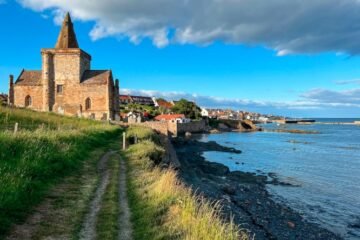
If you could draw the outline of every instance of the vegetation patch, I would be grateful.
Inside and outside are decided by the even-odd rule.
[[[101,147],[106,145],[110,139],[116,138],[121,130],[117,127],[102,123],[89,120],[58,116],[54,114],[35,112],[28,110],[0,107],[0,126],[7,126],[16,122],[19,123],[19,130],[16,134],[9,130],[1,130],[0,136],[0,239],[7,232],[12,224],[21,222],[33,207],[43,199],[48,189],[60,180],[79,170],[82,166],[85,160],[89,158],[92,149]]]
[[[149,141],[143,141],[139,143],[131,146],[125,153],[128,165],[129,176],[129,199],[132,212],[132,220],[134,228],[134,239],[207,239],[211,240],[242,239],[248,239],[247,235],[231,222],[227,223],[221,219],[220,214],[221,206],[217,203],[212,203],[194,193],[180,182],[174,170],[163,170],[155,164],[160,161],[164,149],[153,142]]]
[[[126,132],[127,139],[130,143],[134,143],[134,139],[136,138],[139,141],[149,140],[153,142],[158,143],[160,142],[159,136],[156,134],[155,134],[153,130],[149,128],[138,126],[130,126]]]
[[[119,210],[119,163],[120,159],[118,154],[117,154],[110,157],[108,164],[110,171],[110,181],[105,192],[99,213],[98,217],[97,230],[97,239],[116,239],[118,235],[119,227],[118,218],[120,213]]]

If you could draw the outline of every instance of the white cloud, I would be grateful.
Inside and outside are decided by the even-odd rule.
[[[75,1],[57,0],[17,0],[25,7],[41,12],[46,10],[55,11],[70,11],[75,18],[86,21],[90,20],[96,22],[90,35],[93,40],[111,36],[118,37],[127,37],[133,42],[137,44],[144,38],[150,38],[157,47],[164,47],[171,43],[184,44],[195,44],[206,45],[218,40],[229,43],[240,43],[254,45],[262,45],[274,49],[279,56],[296,53],[314,53],[326,51],[332,51],[340,53],[356,54],[360,52],[360,36],[360,2],[356,0],[313,0],[309,1],[299,0],[273,0],[269,1],[259,0],[150,0],[143,1],[127,0],[79,0]],[[168,35],[169,31],[175,34]]]
[[[335,81],[336,84],[341,85],[356,84],[360,84],[360,79],[353,79],[349,80],[345,80]]]
[[[338,107],[346,106],[347,107],[360,107],[360,89],[355,89],[340,91],[335,91],[323,89],[314,89],[307,92],[302,95],[303,98],[316,104],[331,106]]]

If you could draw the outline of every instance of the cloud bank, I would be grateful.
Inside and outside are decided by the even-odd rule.
[[[207,96],[182,92],[164,92],[153,90],[143,90],[121,89],[121,94],[130,95],[135,95],[161,97],[170,100],[178,100],[182,98],[194,101],[200,106],[208,108],[227,108],[251,111],[257,111],[265,113],[274,113],[272,114],[297,112],[301,111],[306,112],[306,110],[317,110],[332,109],[336,111],[340,108],[345,108],[351,110],[356,110],[360,112],[360,89],[357,89],[345,91],[333,91],[322,89],[314,89],[302,94],[299,100],[286,102],[257,101],[244,99],[236,99]]]
[[[356,54],[360,52],[360,36],[360,0],[313,0],[309,1],[299,0],[204,0],[148,0],[144,1],[128,0],[78,0],[74,1],[58,0],[18,0],[23,6],[40,12],[48,10],[54,11],[55,16],[59,16],[59,12],[70,11],[76,19],[96,22],[90,33],[91,38],[95,40],[110,36],[117,37],[126,37],[135,44],[139,43],[145,38],[149,38],[158,47],[164,47],[170,44],[191,44],[206,45],[216,41],[238,44],[261,45],[275,50],[279,56],[296,53],[314,53],[331,51],[341,53]]]

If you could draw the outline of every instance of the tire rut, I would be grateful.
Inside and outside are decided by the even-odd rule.
[[[118,239],[121,240],[131,240],[133,239],[132,234],[131,211],[130,210],[127,193],[127,167],[125,162],[124,159],[120,158],[120,164],[119,185],[119,206],[120,210],[119,223],[119,232]]]
[[[107,164],[110,156],[116,152],[114,151],[110,151],[103,155],[98,164],[98,170],[101,174],[100,181],[96,190],[95,195],[91,202],[89,207],[89,211],[86,215],[79,236],[81,240],[91,240],[96,239],[96,228],[97,218],[101,205],[104,193],[105,193],[107,185],[109,184],[110,176],[110,172]]]

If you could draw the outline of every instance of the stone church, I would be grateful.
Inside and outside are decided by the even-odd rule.
[[[112,70],[91,70],[91,56],[79,47],[71,19],[69,13],[66,14],[55,48],[49,49],[41,49],[42,63],[42,70],[22,70],[19,76],[14,83],[14,78],[10,74],[9,99],[9,104],[19,107],[24,107],[39,111],[50,111],[70,116],[75,116],[103,120],[111,119],[115,120],[119,118],[119,80],[113,81]]]

